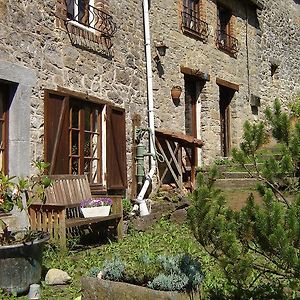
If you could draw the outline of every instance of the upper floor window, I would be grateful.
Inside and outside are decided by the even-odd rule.
[[[208,36],[208,24],[202,20],[201,20],[200,16],[201,2],[203,0],[183,0],[182,15],[182,29],[184,33],[197,37],[201,39],[206,40]]]
[[[239,46],[238,40],[234,37],[233,18],[232,12],[229,9],[222,6],[218,5],[217,9],[218,11],[218,21],[217,40],[217,44],[218,48],[223,50],[229,53],[234,55],[238,52]]]
[[[94,0],[68,0],[66,1],[67,7],[67,18],[70,20],[78,22],[80,24],[93,28],[95,24],[94,25],[94,20],[95,20],[93,16],[94,12]]]
[[[87,29],[96,33],[100,33],[102,37],[103,36],[108,37],[112,37],[116,30],[116,26],[111,15],[107,11],[103,9],[103,5],[101,0],[65,0],[66,4],[68,22],[72,21],[71,22],[76,25],[82,28]]]

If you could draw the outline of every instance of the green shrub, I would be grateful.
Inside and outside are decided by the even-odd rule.
[[[112,260],[111,261],[107,260],[104,262],[103,267],[103,271],[102,269],[103,274],[103,278],[106,279],[114,281],[120,281],[123,279],[125,270],[125,266],[123,262],[120,258],[116,258]]]
[[[213,168],[206,179],[199,173],[197,180],[197,186],[192,196],[192,206],[189,211],[189,219],[192,230],[197,240],[213,257],[217,258],[230,285],[231,294],[248,297],[262,297],[267,294],[276,297],[284,292],[287,297],[300,297],[299,291],[300,283],[300,194],[299,186],[300,164],[300,123],[299,120],[293,129],[290,125],[290,116],[287,112],[283,112],[277,99],[273,108],[266,109],[268,124],[273,136],[280,146],[280,156],[275,158],[272,154],[266,159],[261,168],[257,167],[257,153],[267,139],[264,123],[252,124],[246,122],[244,128],[244,139],[239,148],[233,151],[234,160],[240,164],[251,176],[260,182],[258,189],[264,199],[260,205],[255,203],[253,195],[250,195],[244,208],[237,212],[232,210],[225,205],[225,200],[220,190],[214,187],[216,172]],[[254,167],[254,171],[248,168],[246,164],[250,160]]]

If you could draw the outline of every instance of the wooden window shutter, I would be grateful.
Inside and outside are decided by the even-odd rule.
[[[106,143],[107,167],[107,189],[125,189],[127,186],[126,153],[126,136],[125,115],[125,111],[120,109],[112,108],[114,107],[107,106],[107,139]]]
[[[69,100],[67,96],[55,92],[49,91],[45,91],[45,107],[44,111],[45,121],[45,161],[50,162],[49,174],[68,174],[69,147],[69,143],[68,134],[69,126],[68,122],[69,118],[68,113],[69,115]]]

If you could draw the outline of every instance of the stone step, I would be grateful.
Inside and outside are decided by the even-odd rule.
[[[224,172],[244,172],[244,168],[237,164],[232,164],[228,165],[218,165],[217,167],[219,171],[219,172],[223,173]],[[246,167],[251,171],[255,171],[256,167],[252,164],[245,164]],[[257,166],[259,168],[263,165],[262,163],[258,163]]]
[[[236,179],[251,178],[250,174],[246,172],[223,172],[221,175],[221,179]]]
[[[255,187],[258,182],[258,180],[253,178],[240,178],[236,179],[230,178],[232,179],[220,179],[216,180],[216,182],[215,186],[221,189],[231,189],[250,188],[255,188]]]

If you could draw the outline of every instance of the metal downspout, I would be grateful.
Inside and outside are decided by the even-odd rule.
[[[145,46],[146,61],[147,79],[147,88],[148,110],[148,119],[150,131],[149,140],[151,157],[150,155],[150,171],[146,176],[145,181],[138,196],[137,197],[136,201],[139,205],[140,213],[141,216],[145,216],[149,214],[149,211],[147,207],[146,202],[144,198],[150,184],[155,173],[156,168],[155,157],[155,144],[154,146],[155,138],[154,120],[153,89],[152,67],[151,60],[151,53],[150,34],[149,11],[149,5],[148,0],[143,0],[143,10],[144,24]]]

